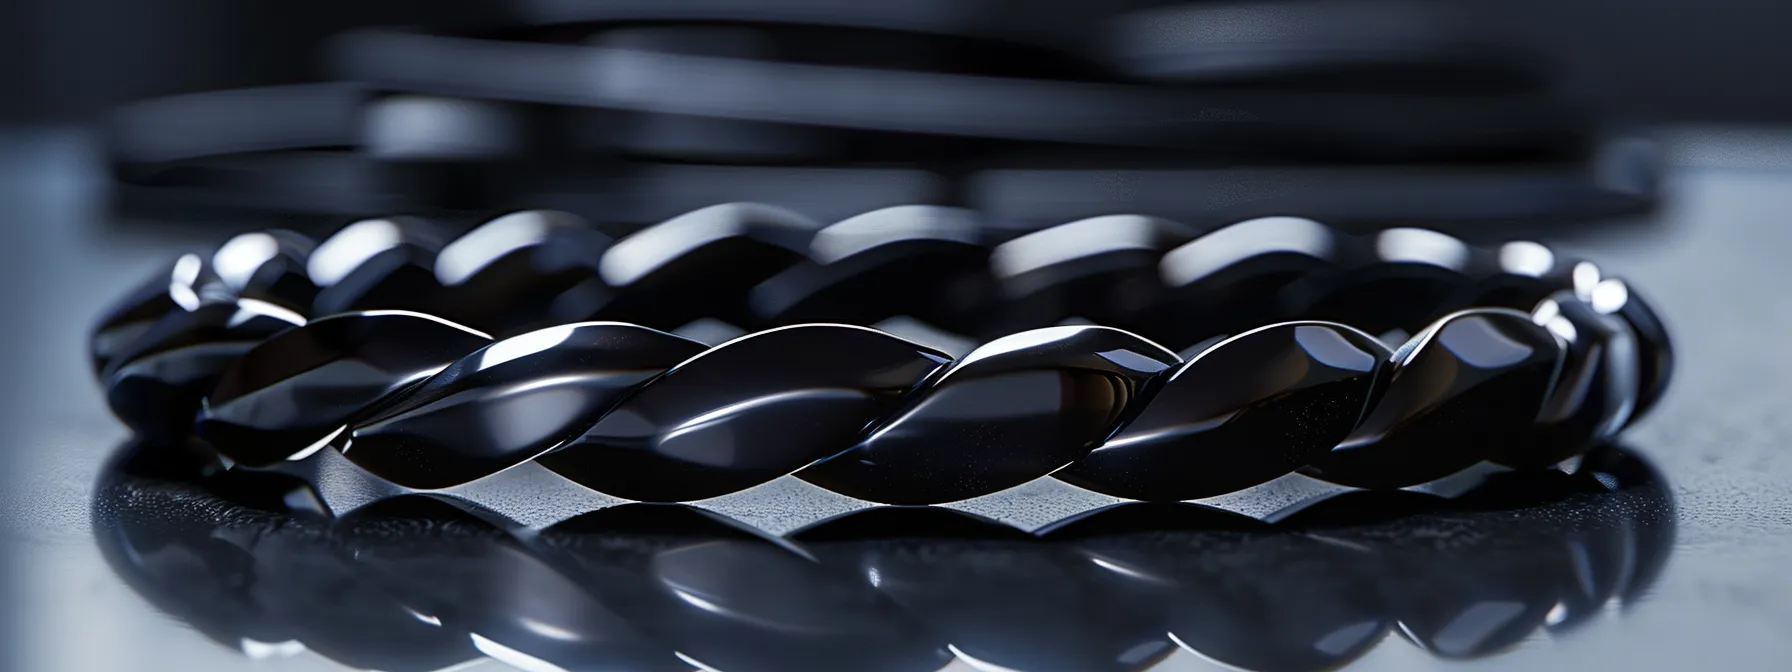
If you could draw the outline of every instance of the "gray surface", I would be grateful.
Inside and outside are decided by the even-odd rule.
[[[1414,670],[1457,666],[1520,669],[1783,669],[1792,648],[1792,453],[1792,418],[1782,412],[1792,400],[1792,301],[1785,294],[1791,282],[1792,143],[1785,134],[1689,133],[1673,144],[1679,162],[1668,183],[1674,200],[1658,227],[1584,235],[1563,245],[1590,253],[1610,271],[1628,277],[1654,300],[1673,328],[1682,359],[1673,388],[1656,414],[1629,434],[1629,443],[1654,461],[1673,485],[1680,517],[1676,550],[1653,593],[1636,608],[1602,618],[1559,640],[1540,634],[1504,655],[1460,664],[1441,662],[1408,645],[1380,645],[1351,669]],[[12,638],[0,667],[41,672],[68,670],[223,670],[249,667],[251,662],[155,612],[106,568],[90,536],[88,498],[99,461],[125,438],[85,373],[84,330],[99,305],[184,247],[206,242],[193,234],[124,233],[99,228],[100,201],[90,153],[77,135],[0,133],[0,280],[6,325],[0,332],[0,352],[8,353],[0,398],[0,543],[5,545],[4,616]],[[788,479],[706,504],[776,532],[859,505]],[[1112,500],[1044,481],[958,505],[1028,527]],[[1216,502],[1249,513],[1266,512],[1322,488],[1311,481],[1290,478]],[[254,670],[329,670],[334,665],[312,655],[254,662]],[[503,507],[538,524],[564,515],[564,508],[517,505]],[[1190,654],[1179,653],[1160,669],[1217,669]],[[354,489],[342,484],[331,496],[352,504]],[[508,669],[490,662],[475,669]]]

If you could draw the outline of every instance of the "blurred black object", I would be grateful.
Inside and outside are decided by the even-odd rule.
[[[779,537],[691,506],[628,504],[581,513],[536,531],[450,496],[402,495],[339,514],[300,481],[272,473],[215,471],[176,448],[138,443],[114,455],[95,490],[93,533],[112,568],[149,601],[228,647],[259,658],[311,650],[355,668],[432,671],[487,656],[527,669],[937,670],[956,655],[983,669],[1143,670],[1182,648],[1235,667],[1253,670],[1332,670],[1372,650],[1393,630],[1439,658],[1464,659],[1496,655],[1539,630],[1558,636],[1636,605],[1664,566],[1674,538],[1672,491],[1646,460],[1616,447],[1597,449],[1573,472],[1497,473],[1452,498],[1412,492],[1349,492],[1298,504],[1263,520],[1193,504],[1125,504],[1089,511],[1030,532],[971,514],[935,507],[873,507],[821,521]]]
[[[887,8],[811,0],[628,2],[541,0],[510,5],[511,16],[479,25],[354,31],[331,41],[323,53],[342,82],[220,91],[138,102],[111,114],[107,127],[123,212],[184,219],[270,217],[316,222],[396,212],[457,218],[527,207],[554,206],[606,223],[645,226],[702,204],[738,200],[767,202],[826,220],[897,203],[975,206],[996,226],[1029,229],[1114,211],[1168,217],[1205,227],[1271,213],[1311,216],[1344,226],[1598,218],[1637,212],[1653,202],[1656,157],[1643,140],[1610,138],[1600,124],[1552,91],[1548,69],[1480,30],[1455,6],[1400,0],[1262,0],[1218,3],[926,2]]]
[[[329,0],[243,3],[230,0],[0,0],[0,119],[50,120],[83,119],[130,100],[202,90],[312,81],[317,77],[315,46],[345,28],[373,25],[468,25],[512,6],[554,20],[593,4],[592,0]],[[1792,90],[1771,84],[1792,79],[1792,59],[1784,58],[1783,27],[1792,23],[1792,4],[1751,0],[1459,0],[1448,3],[1468,15],[1466,22],[1552,62],[1571,98],[1588,103],[1597,115],[1633,121],[1785,122],[1792,119]],[[1063,12],[1029,11],[1006,20],[1018,26]],[[875,4],[939,6],[943,3],[828,2],[845,6]]]

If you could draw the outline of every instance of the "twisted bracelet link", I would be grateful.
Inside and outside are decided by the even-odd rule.
[[[1128,216],[1085,219],[1002,242],[983,240],[969,212],[928,206],[893,207],[824,227],[772,207],[734,204],[706,209],[612,240],[560,213],[526,212],[499,218],[443,245],[419,221],[375,220],[351,225],[315,247],[286,231],[239,235],[207,260],[190,255],[102,319],[93,339],[94,359],[116,413],[144,433],[196,433],[235,465],[268,467],[331,447],[374,475],[412,489],[450,488],[529,461],[605,494],[642,501],[689,501],[724,495],[788,474],[845,495],[892,504],[940,503],[984,495],[1048,475],[1116,497],[1167,502],[1225,494],[1297,471],[1346,486],[1381,488],[1423,484],[1486,460],[1523,469],[1557,464],[1614,435],[1655,403],[1671,374],[1671,347],[1658,318],[1623,282],[1526,242],[1482,252],[1436,232],[1396,228],[1365,240],[1291,217],[1253,220],[1200,235],[1167,221]],[[917,315],[949,332],[908,329],[910,339],[860,325]],[[1193,343],[1181,353],[1139,334]]]

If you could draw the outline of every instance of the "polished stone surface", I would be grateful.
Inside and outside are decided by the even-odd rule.
[[[1533,314],[1533,319],[1558,337],[1563,346],[1562,368],[1527,439],[1503,445],[1490,460],[1496,463],[1517,468],[1545,468],[1579,454],[1588,447],[1616,436],[1633,414],[1639,395],[1640,356],[1637,339],[1627,323],[1616,315],[1602,313],[1589,301],[1585,301],[1570,290],[1551,295]]]
[[[197,422],[198,433],[233,461],[248,465],[269,465],[314,451],[346,430],[346,423],[392,392],[420,380],[490,342],[488,336],[428,315],[393,311],[377,311],[325,317],[263,341],[234,362],[220,378]]]
[[[1393,369],[1386,390],[1351,436],[1302,471],[1309,475],[1342,485],[1370,488],[1404,487],[1429,482],[1468,468],[1517,441],[1525,440],[1562,366],[1562,349],[1553,335],[1523,313],[1502,309],[1475,309],[1448,316],[1418,334],[1393,355]]]
[[[1053,474],[1067,482],[1117,497],[1153,501],[1177,501],[1209,497],[1248,488],[1292,472],[1322,456],[1349,435],[1388,379],[1390,351],[1373,337],[1340,324],[1295,322],[1260,328],[1219,343],[1172,371],[1141,413],[1104,444],[1069,467]]]
[[[155,436],[177,436],[191,433],[195,414],[200,410],[203,398],[213,390],[220,379],[242,356],[267,338],[303,323],[299,316],[255,302],[227,302],[202,305],[191,311],[179,310],[166,314],[114,352],[109,365],[100,375],[113,414],[136,431]]]
[[[1576,285],[1575,275],[1578,268],[1585,283],[1587,272],[1597,273],[1596,267],[1587,262],[1566,257],[1560,251],[1532,241],[1511,241],[1489,249],[1485,272],[1444,300],[1433,317],[1440,318],[1449,313],[1476,307],[1497,307],[1529,312],[1554,292],[1573,289]]]
[[[542,465],[585,486],[614,496],[647,501],[690,501],[728,494],[773,479],[850,448],[864,437],[872,422],[895,412],[907,393],[951,361],[943,353],[867,328],[839,325],[799,325],[760,332],[726,343],[673,369],[616,408],[594,426],[539,460]]]
[[[883,419],[860,444],[805,469],[797,476],[832,491],[875,502],[895,504],[942,503],[986,494],[1044,476],[1080,458],[1114,432],[1156,375],[1181,362],[1174,353],[1132,334],[1108,327],[1073,326],[1038,329],[1007,336],[984,344],[956,362],[896,416]]]
[[[1414,334],[1434,318],[1438,307],[1474,279],[1473,273],[1477,273],[1476,252],[1457,239],[1429,230],[1403,228],[1386,230],[1371,236],[1341,238],[1336,252],[1339,268],[1327,272],[1310,274],[1289,283],[1277,296],[1285,315],[1298,318],[1341,322],[1378,335],[1396,329]]]
[[[1173,348],[1184,348],[1212,337],[1236,334],[1284,318],[1280,294],[1290,282],[1307,275],[1336,269],[1345,241],[1342,233],[1311,220],[1292,217],[1266,217],[1244,221],[1212,231],[1167,252],[1159,262],[1159,277],[1166,289],[1149,312],[1155,326],[1149,331]]]
[[[1649,413],[1661,399],[1673,377],[1677,359],[1673,343],[1661,319],[1644,299],[1636,295],[1636,289],[1624,284],[1623,302],[1616,308],[1616,314],[1625,320],[1638,340],[1640,358],[1639,381],[1639,399],[1629,421],[1633,422]]]
[[[1135,318],[1140,308],[1158,301],[1163,282],[1159,281],[1159,261],[1167,251],[1194,238],[1199,232],[1188,225],[1163,219],[1133,215],[1109,215],[1078,220],[1029,233],[995,246],[990,255],[990,269],[1000,285],[991,314],[971,332],[988,339],[1073,318],[1136,331],[1148,325]]]
[[[749,301],[757,324],[779,325],[806,322],[840,322],[870,325],[890,317],[910,316],[932,324],[969,333],[980,317],[966,312],[992,298],[995,283],[988,271],[989,249],[982,244],[980,224],[970,210],[936,206],[899,206],[873,211],[832,224],[816,232],[805,261],[780,272],[753,288]]]
[[[731,203],[702,208],[640,230],[623,238],[604,253],[597,267],[609,294],[567,299],[564,319],[595,319],[624,321],[669,331],[701,318],[712,318],[736,324],[752,324],[748,295],[753,287],[803,260],[804,248],[822,225],[787,209],[752,203]]]
[[[316,242],[299,233],[278,229],[270,229],[239,234],[227,240],[213,252],[209,266],[219,279],[223,288],[232,296],[269,302],[294,311],[306,312],[315,300],[318,288],[307,275],[307,264]]]
[[[599,285],[597,261],[612,241],[578,216],[556,211],[532,210],[511,213],[484,223],[444,246],[435,258],[435,281],[452,291],[456,301],[445,307],[444,317],[498,336],[505,336],[579,319],[554,308],[559,295],[576,287]]]
[[[96,374],[102,374],[119,354],[160,319],[174,311],[196,309],[202,302],[200,292],[205,285],[218,282],[201,255],[188,253],[180,256],[167,267],[152,274],[141,284],[115,301],[101,313],[90,336],[90,349],[93,369]]]
[[[380,407],[376,413],[355,421],[342,451],[350,460],[373,474],[410,488],[441,488],[472,481],[528,460],[578,437],[644,383],[708,349],[704,344],[639,326],[614,323],[577,323],[543,329],[500,340],[471,353]]]
[[[434,270],[436,256],[445,241],[444,233],[431,222],[416,217],[392,217],[359,221],[342,228],[320,243],[307,260],[307,277],[320,289],[311,307],[311,314],[318,317],[356,311],[390,309],[409,310],[433,314],[442,313],[446,306],[440,305],[442,288]]]

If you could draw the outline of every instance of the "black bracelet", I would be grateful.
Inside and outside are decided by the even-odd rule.
[[[235,470],[204,476],[170,466],[176,459],[140,445],[117,455],[95,489],[93,528],[107,563],[148,601],[225,646],[259,658],[310,651],[357,669],[436,670],[488,656],[529,669],[938,670],[956,655],[1001,669],[1144,670],[1180,649],[1249,670],[1333,669],[1369,652],[1394,628],[1430,654],[1451,660],[1494,656],[1540,631],[1558,637],[1636,604],[1651,586],[1674,546],[1672,490],[1642,457],[1605,446],[1590,453],[1574,472],[1501,473],[1449,499],[1410,491],[1340,493],[1259,519],[1199,505],[1126,504],[1089,511],[1029,532],[968,513],[938,507],[877,507],[851,512],[775,536],[716,514],[684,506],[631,504],[599,509],[532,530],[454,498],[410,494],[333,516],[306,483],[283,475]]]
[[[885,503],[934,503],[980,496],[1048,475],[1113,496],[1157,501],[1201,498],[1249,487],[1296,470],[1349,487],[1401,487],[1435,480],[1483,461],[1530,469],[1556,464],[1613,435],[1656,403],[1671,374],[1671,345],[1657,317],[1623,282],[1524,242],[1485,254],[1437,233],[1401,228],[1359,240],[1297,218],[1254,220],[1196,237],[1170,222],[1126,217],[1078,221],[984,248],[961,211],[922,207],[885,210],[823,228],[765,206],[729,205],[702,210],[613,242],[568,217],[531,211],[500,218],[439,249],[415,224],[382,220],[350,226],[311,252],[299,237],[275,232],[239,235],[207,262],[191,254],[103,319],[93,338],[95,363],[117,415],[146,435],[198,433],[229,461],[256,468],[302,459],[331,444],[369,472],[404,487],[434,489],[465,483],[531,460],[587,487],[632,500],[687,501],[724,495],[789,473],[842,494]],[[851,324],[930,312],[939,325],[990,340],[966,353],[945,351]],[[723,318],[759,331],[714,346],[660,331],[699,318]],[[1082,316],[1190,347],[1182,354],[1110,325],[1045,326]],[[981,298],[954,311],[951,299]]]

